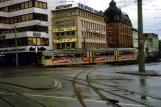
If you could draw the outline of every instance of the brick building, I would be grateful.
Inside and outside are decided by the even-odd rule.
[[[108,47],[125,48],[132,48],[133,46],[132,29],[132,24],[130,19],[129,18],[128,14],[125,13],[120,10],[122,9],[120,9],[116,6],[116,2],[113,0],[109,3],[109,6],[104,13],[105,17],[106,25],[106,44]]]

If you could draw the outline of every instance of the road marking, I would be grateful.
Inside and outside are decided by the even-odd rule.
[[[156,79],[161,79],[161,77],[154,77],[148,76],[149,78]]]
[[[141,105],[131,104],[123,103],[119,103],[117,104],[126,106],[127,105],[129,107],[129,106],[132,107],[147,107],[145,105]]]
[[[75,98],[69,97],[65,97],[51,96],[45,95],[31,94],[22,94],[26,96],[40,97],[51,98],[63,99],[74,100],[78,100]],[[130,104],[124,103],[119,103],[117,104],[126,106],[130,107],[128,106],[133,107],[146,107],[143,105]],[[107,103],[107,101],[95,100],[89,100],[85,99],[84,101],[89,102],[103,103]],[[10,93],[0,92],[0,94],[9,95],[16,95],[14,93]]]

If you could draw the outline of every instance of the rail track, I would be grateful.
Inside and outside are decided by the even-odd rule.
[[[25,98],[25,99],[37,104],[42,107],[47,107],[47,106],[37,101],[25,96],[25,95],[18,93],[9,89],[4,88],[0,87],[0,89],[11,93],[18,96]],[[15,105],[1,97],[0,96],[0,100],[4,101],[6,103],[10,106],[13,107],[17,107]]]
[[[117,100],[114,100],[107,97],[100,92],[101,91],[108,93],[121,98],[137,103],[145,106],[146,107],[154,107],[152,106],[139,101],[135,100],[131,98],[125,97],[127,96],[120,95],[111,91],[103,89],[104,88],[95,87],[97,86],[92,85],[93,83],[96,84],[109,87],[114,87],[112,88],[119,89],[121,91],[126,91],[130,93],[137,94],[137,95],[149,97],[157,100],[161,100],[160,98],[157,98],[153,96],[147,95],[140,93],[129,90],[115,85],[110,85],[97,82],[91,81],[90,76],[90,74],[94,71],[96,71],[96,69],[91,69],[90,71],[86,71],[86,70],[80,72],[73,78],[74,77],[62,76],[61,74],[61,78],[59,75],[53,76],[41,74],[37,75],[38,74],[34,74],[32,75],[39,76],[45,76],[51,78],[55,78],[62,79],[67,81],[71,81],[73,84],[74,91],[77,98],[83,107],[87,107],[83,100],[81,98],[80,94],[77,89],[76,84],[80,84],[85,86],[90,87],[104,100],[107,101],[108,104],[114,107],[120,107],[120,106]],[[79,75],[83,73],[87,73],[88,72],[87,76],[86,74],[86,79],[83,79],[79,78]],[[14,107],[14,105],[7,101],[3,98],[0,98],[0,100],[4,101],[5,102],[12,107]],[[33,99],[27,98],[28,99],[42,106],[43,107],[48,107],[36,101],[31,100]],[[22,95],[23,97],[27,97],[21,94],[13,92],[14,91],[8,90],[6,89],[6,91],[8,91],[14,93],[18,95]],[[87,84],[82,82],[79,81],[83,81],[88,83]],[[1,88],[0,86],[0,90],[1,89],[5,90],[4,88]],[[22,76],[21,74],[20,76]]]

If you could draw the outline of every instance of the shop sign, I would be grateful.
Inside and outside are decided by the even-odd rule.
[[[0,40],[2,40],[6,39],[6,35],[0,35]]]
[[[79,3],[78,2],[78,7],[80,7],[81,8],[89,11],[97,14],[103,14],[103,12],[98,11],[86,5]]]
[[[76,30],[76,27],[71,27],[67,28],[63,28],[57,29],[53,29],[53,32],[63,32]]]
[[[37,32],[35,32],[34,31],[33,36],[38,37],[42,36],[41,35],[41,33]]]
[[[68,4],[66,5],[62,5],[56,6],[56,9],[63,9],[72,7],[72,4]]]
[[[15,52],[15,49],[3,49],[5,50],[0,50],[0,52]],[[17,49],[17,51],[25,51],[27,49],[24,48],[20,48],[22,49]]]
[[[61,43],[72,42],[76,42],[78,40],[76,38],[72,38],[70,39],[66,39],[54,40],[54,43]]]

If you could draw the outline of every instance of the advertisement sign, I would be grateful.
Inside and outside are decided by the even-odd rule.
[[[76,30],[76,27],[68,27],[70,28],[65,28],[53,29],[53,32],[63,32],[72,31]]]
[[[56,8],[56,10],[61,9],[63,9],[73,7],[72,4],[68,4],[66,5],[62,5],[56,6],[55,10]]]
[[[63,63],[61,64],[65,63],[68,63],[68,58],[55,58],[53,59],[52,60],[53,64],[61,63],[59,64]]]
[[[126,60],[131,59],[135,59],[137,57],[134,55],[120,55],[119,58],[119,60]]]
[[[97,14],[103,14],[103,12],[98,11],[86,5],[79,3],[78,2],[78,7],[80,7],[81,8],[89,11]]]
[[[94,59],[94,61],[105,61],[106,57],[102,56],[95,56]]]
[[[78,63],[89,62],[89,58],[85,57],[87,58],[56,58],[52,59],[53,64],[62,64],[65,63],[63,64],[68,63]]]
[[[114,56],[106,56],[106,60],[113,61],[111,60],[116,60],[116,57]]]
[[[78,40],[76,38],[72,38],[70,39],[66,39],[54,40],[54,43],[63,43],[72,42],[76,42]]]

